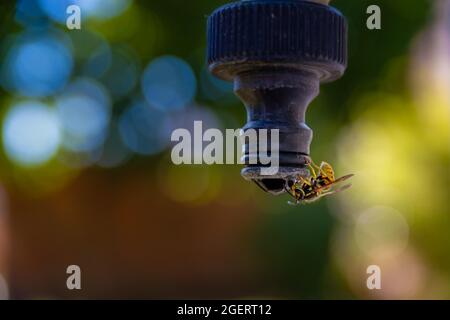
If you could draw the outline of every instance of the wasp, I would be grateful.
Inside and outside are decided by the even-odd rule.
[[[313,161],[309,161],[308,166],[311,176],[308,178],[297,176],[296,178],[287,180],[285,188],[288,193],[295,199],[295,202],[289,202],[289,204],[296,205],[303,203],[311,203],[325,196],[337,193],[345,190],[351,187],[351,183],[334,190],[334,186],[339,183],[345,181],[354,176],[354,174],[350,174],[336,179],[333,168],[328,162],[322,162],[320,166],[317,166]]]

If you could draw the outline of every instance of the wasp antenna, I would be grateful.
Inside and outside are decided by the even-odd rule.
[[[353,174],[348,174],[350,175],[346,175],[335,180],[334,183],[336,183],[344,181],[349,179],[353,177],[355,175]]]
[[[352,187],[352,184],[349,184],[344,186],[338,190],[339,192],[342,191],[346,190]]]

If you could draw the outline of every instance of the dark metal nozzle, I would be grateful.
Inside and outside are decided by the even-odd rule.
[[[234,82],[235,92],[245,104],[247,111],[247,122],[243,130],[279,129],[279,163],[280,169],[277,174],[270,176],[261,176],[260,171],[261,163],[251,164],[251,159],[259,159],[259,150],[254,150],[245,144],[244,161],[246,167],[241,171],[244,178],[254,181],[266,191],[275,194],[284,193],[285,179],[298,175],[305,176],[309,174],[306,165],[309,161],[309,153],[313,132],[306,124],[305,115],[309,104],[319,93],[320,83],[332,81],[342,76],[346,68],[347,56],[347,23],[341,13],[329,6],[301,0],[245,0],[226,5],[216,10],[208,19],[208,62],[210,71],[217,77]]]

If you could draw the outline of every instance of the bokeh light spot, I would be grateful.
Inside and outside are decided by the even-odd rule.
[[[76,32],[71,32],[68,34],[73,44],[73,54],[76,60],[82,74],[87,77],[92,77],[96,78],[101,77],[110,66],[112,58],[111,48],[110,45],[100,33],[83,29]]]
[[[110,48],[107,43],[101,43],[92,53],[84,65],[83,72],[86,76],[91,77],[99,77],[103,75],[110,66],[112,57]]]
[[[86,78],[80,78],[72,83],[57,99],[56,104],[64,135],[63,146],[71,151],[77,151],[84,152],[91,151],[99,147],[104,141],[107,135],[107,130],[110,118],[111,108],[109,95],[102,85],[94,80]]]
[[[23,96],[34,97],[43,97],[51,95],[62,89],[66,84],[70,76],[73,66],[73,59],[70,51],[66,45],[58,39],[50,35],[43,36],[29,36],[19,37],[17,43],[9,50],[2,69],[2,84],[7,90],[16,91]]]
[[[68,16],[66,12],[68,6],[73,5],[79,5],[79,1],[75,0],[38,0],[39,4],[41,8],[47,15],[51,19],[64,25]]]
[[[158,173],[158,181],[160,186],[166,197],[175,202],[182,203],[195,206],[204,205],[213,201],[221,194],[222,182],[222,177],[220,171],[216,171],[214,167],[205,165],[199,166],[180,166],[168,165],[164,161],[159,168]],[[178,183],[183,180],[186,183]]]
[[[60,141],[60,132],[58,119],[54,112],[47,106],[39,102],[29,101],[13,106],[4,119],[3,128],[3,143],[7,154],[10,159],[24,166],[30,166],[39,165],[47,161],[54,155],[58,148]]]
[[[355,235],[356,241],[361,250],[369,257],[378,257],[382,254],[388,257],[394,257],[402,252],[408,246],[409,230],[409,226],[402,214],[393,208],[382,206],[375,206],[361,213],[357,219],[355,229]]]
[[[111,64],[105,73],[101,78],[101,80],[109,90],[114,99],[119,99],[130,93],[138,81],[138,69],[137,60],[133,53],[128,48],[120,47],[113,50],[111,56]]]
[[[77,0],[78,5],[81,7],[83,12],[89,17],[100,19],[109,19],[117,16],[123,13],[130,5],[132,1],[130,0]]]
[[[42,10],[40,6],[38,1],[34,0],[18,0],[16,3],[16,7],[15,20],[21,24],[25,26],[32,27],[39,27],[43,26],[48,25],[49,22],[46,15]]]
[[[51,19],[62,24],[64,24],[69,15],[66,12],[67,7],[71,5],[76,5],[80,7],[82,20],[84,18],[93,18],[102,20],[105,19],[109,19],[121,14],[128,8],[132,1],[130,0],[56,0],[38,0],[41,8],[47,15]]]
[[[148,155],[155,154],[161,151],[167,146],[170,141],[170,136],[164,135],[164,126],[166,115],[161,111],[151,107],[143,101],[139,101],[127,109],[122,115],[119,121],[119,128],[122,139],[127,146],[133,151],[140,154]]]
[[[195,95],[197,86],[195,76],[193,71],[189,64],[179,58],[172,56],[163,56],[152,61],[145,70],[142,79],[142,87],[143,93],[148,103],[159,109],[168,111],[173,110],[179,110],[187,106],[193,99]]]

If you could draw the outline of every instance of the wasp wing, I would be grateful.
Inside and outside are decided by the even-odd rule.
[[[348,189],[352,186],[352,184],[348,184],[338,189],[325,192],[319,195],[313,199],[309,200],[306,200],[303,202],[308,203],[312,203],[326,196],[331,195],[344,191]]]
[[[332,190],[323,194],[324,196],[338,193],[346,190],[350,188],[351,188],[352,184],[347,184],[340,188],[335,190]]]
[[[355,174],[350,174],[345,176],[344,176],[337,179],[331,183],[316,189],[316,191],[321,191],[325,189],[328,189],[333,186],[339,183],[347,180],[353,177],[354,175]]]

